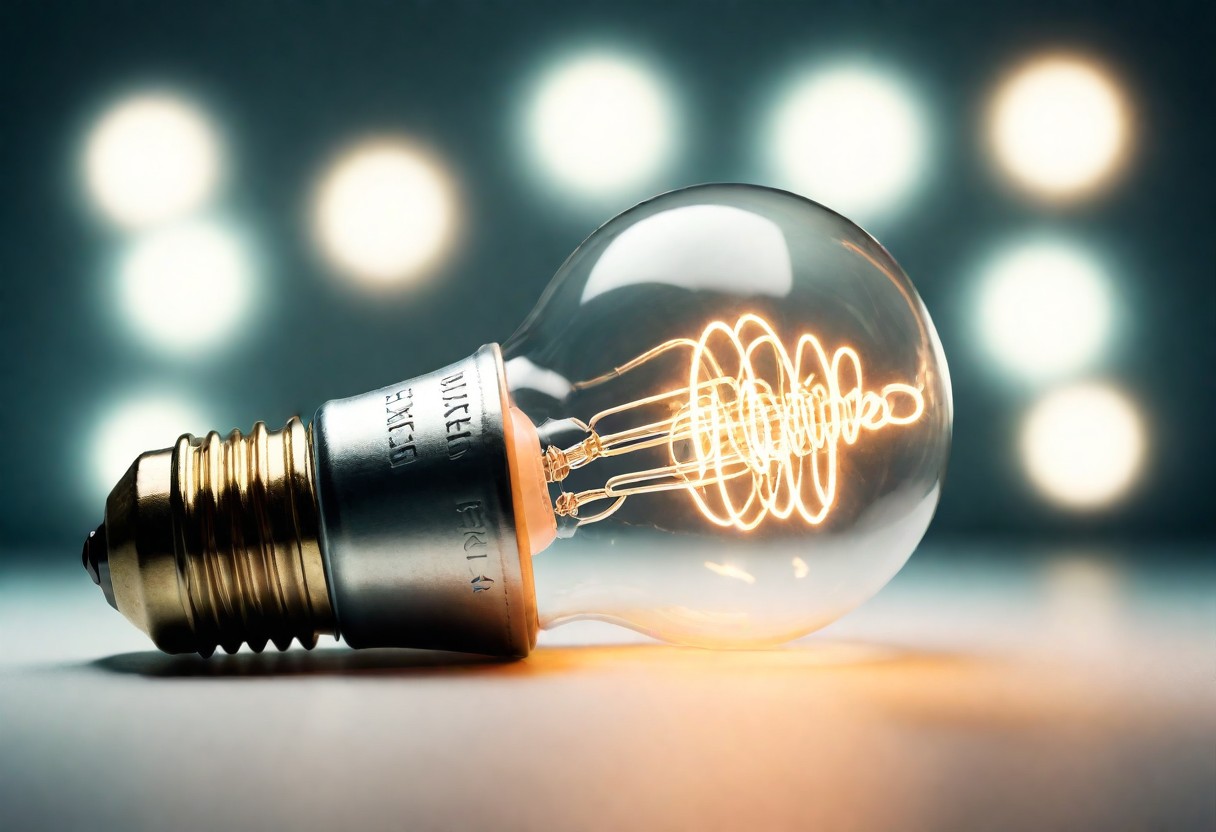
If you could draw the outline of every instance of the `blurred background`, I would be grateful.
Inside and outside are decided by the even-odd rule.
[[[329,2],[0,1],[0,375],[0,750],[0,803],[11,828],[382,828],[539,828],[1216,829],[1216,570],[1212,472],[1216,463],[1216,189],[1213,177],[1216,5],[1178,0],[991,0],[987,2]],[[593,622],[558,628],[526,662],[502,665],[422,652],[325,650],[211,658],[164,656],[107,605],[79,567],[80,542],[101,519],[106,493],[138,453],[195,433],[310,417],[319,404],[423,373],[512,335],[567,255],[602,222],[650,195],[705,181],[746,181],[792,189],[852,217],[887,247],[917,285],[939,331],[954,382],[955,444],[937,517],[909,566],[867,606],[785,651],[712,652],[634,643],[643,637]]]
[[[0,147],[7,198],[0,202],[0,356],[7,395],[1,414],[0,534],[5,557],[61,544],[68,559],[101,516],[105,493],[140,450],[169,445],[180,432],[280,424],[292,413],[433,369],[513,332],[569,252],[603,221],[649,195],[704,181],[747,181],[789,188],[849,215],[886,245],[919,288],[940,332],[953,377],[957,421],[949,478],[930,538],[1120,545],[1145,540],[1186,543],[1185,552],[1208,553],[1216,530],[1211,493],[1216,352],[1212,174],[1213,11],[1201,3],[1020,2],[1000,3],[366,3],[353,12],[343,3],[6,3],[0,15]]]

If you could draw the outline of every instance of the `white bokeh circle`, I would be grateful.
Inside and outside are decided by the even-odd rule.
[[[861,65],[844,64],[827,67],[803,77],[789,88],[774,112],[769,128],[768,155],[779,180],[816,201],[862,222],[896,212],[914,192],[924,178],[929,156],[929,128],[922,104],[905,82],[893,73]]]
[[[581,192],[610,193],[648,181],[669,158],[674,148],[675,116],[670,95],[655,73],[641,62],[611,54],[592,54],[578,57],[549,71],[540,81],[526,118],[531,151],[539,168],[559,184]]]
[[[315,193],[312,208],[313,233],[320,249],[335,270],[368,286],[389,287],[413,281],[433,265],[450,244],[457,220],[456,198],[450,179],[436,160],[405,141],[386,139],[361,142],[338,157],[323,174]]]
[[[252,299],[254,263],[243,238],[225,224],[207,221],[195,221],[158,229],[135,238],[121,258],[119,266],[119,297],[121,312],[134,334],[154,346],[174,353],[195,355],[223,344],[247,316]]]
[[[1049,199],[1065,199],[1086,193],[1114,176],[1126,155],[1131,135],[1126,95],[1107,70],[1082,58],[1062,55],[1037,59],[1020,68],[1004,81],[995,95],[989,128],[993,151],[1000,166],[1018,184]]]
[[[1035,404],[1025,419],[1021,434],[1021,456],[1030,480],[1049,499],[1065,507],[1077,509],[1095,509],[1114,503],[1130,489],[1142,468],[1146,448],[1145,433],[1142,418],[1133,403],[1119,391],[1101,384],[1079,384],[1054,391]]]
[[[1056,239],[1033,239],[1009,245],[991,260],[981,278],[978,317],[979,334],[990,355],[1004,368],[1024,378],[1039,379],[1058,377],[1093,364],[1108,343],[1114,316],[1111,282],[1098,259],[1080,246]]]
[[[222,176],[222,149],[217,130],[203,109],[186,97],[168,92],[149,92],[129,96],[116,103],[102,114],[86,136],[83,157],[83,172],[87,192],[99,213],[121,227],[138,228],[178,218],[202,206],[213,194]]]

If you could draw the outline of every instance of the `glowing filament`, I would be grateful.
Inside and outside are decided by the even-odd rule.
[[[579,522],[595,522],[615,512],[630,495],[669,490],[686,489],[705,518],[720,526],[751,530],[770,516],[784,520],[796,516],[812,526],[825,520],[839,495],[839,446],[855,444],[863,432],[916,422],[926,407],[921,389],[905,383],[889,383],[876,391],[865,389],[860,355],[849,346],[828,353],[815,335],[802,333],[790,354],[767,320],[746,313],[732,325],[717,320],[709,324],[697,340],[677,339],[659,345],[612,372],[576,386],[586,388],[613,379],[674,349],[690,350],[687,385],[602,411],[587,424],[588,438],[565,451],[551,447],[545,451],[545,468],[549,481],[562,481],[571,471],[600,458],[665,447],[668,465],[610,477],[602,488],[561,495],[556,504],[557,513],[577,516],[581,506],[597,500],[613,500],[604,510]],[[642,413],[644,424],[614,433],[601,433],[596,426],[607,417]],[[666,405],[670,416],[646,421],[645,410]]]

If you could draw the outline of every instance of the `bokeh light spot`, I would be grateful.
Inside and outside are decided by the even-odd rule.
[[[121,260],[119,285],[121,306],[127,320],[137,333],[159,347],[178,353],[188,353],[215,346],[227,338],[246,315],[252,294],[252,261],[243,240],[226,226],[217,223],[199,221],[168,227],[137,238]]]
[[[114,404],[102,414],[90,442],[93,458],[95,496],[105,497],[139,454],[146,451],[171,447],[180,435],[188,432],[201,433],[209,428],[207,414],[188,399],[165,391],[143,393]]]
[[[393,140],[376,140],[360,144],[340,156],[323,175],[315,195],[313,210],[313,230],[322,252],[337,271],[372,286],[391,287],[418,276],[436,261],[450,243],[456,221],[455,195],[447,175],[434,160],[408,144]]]
[[[1064,198],[1081,194],[1109,179],[1119,166],[1129,143],[1129,121],[1124,93],[1105,70],[1077,57],[1055,56],[1036,60],[1016,71],[999,89],[995,97],[990,126],[992,146],[998,162],[1016,182],[1048,198]]]
[[[992,261],[981,285],[979,318],[980,334],[992,356],[1007,368],[1027,378],[1043,379],[1074,371],[1094,360],[1108,341],[1113,313],[1109,280],[1095,258],[1077,246],[1055,240],[1035,240],[1010,246]]]
[[[1031,480],[1049,499],[1069,508],[1091,509],[1109,505],[1127,492],[1141,469],[1145,450],[1144,430],[1141,418],[1133,404],[1122,394],[1108,387],[1096,384],[1083,384],[1064,388],[1047,395],[1032,408],[1023,426],[1021,441],[1022,459]]]
[[[124,227],[140,227],[176,218],[202,205],[213,194],[221,175],[221,149],[216,130],[202,110],[188,99],[171,93],[142,93],[121,100],[104,113],[90,131],[85,142],[83,165],[86,188],[100,214]]]
[[[667,92],[650,69],[625,58],[609,55],[588,55],[558,67],[543,78],[527,119],[533,151],[541,168],[562,183],[585,192],[613,192],[637,184],[652,176],[669,156],[673,142],[673,109]]]
[[[868,220],[897,210],[922,179],[928,156],[928,126],[919,102],[901,80],[893,74],[862,66],[843,65],[818,71],[795,83],[776,109],[771,125],[769,151],[779,179],[812,199],[856,219]]]

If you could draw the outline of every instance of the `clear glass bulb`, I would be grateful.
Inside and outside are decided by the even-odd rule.
[[[788,192],[747,185],[705,185],[661,195],[614,218],[588,238],[562,266],[532,313],[504,347],[507,381],[514,403],[539,426],[545,471],[563,539],[535,559],[534,573],[542,628],[586,618],[614,622],[670,642],[709,647],[764,646],[788,641],[826,625],[874,595],[904,565],[926,531],[939,499],[951,439],[952,407],[948,370],[934,326],[910,280],[882,246],[848,219]]]

